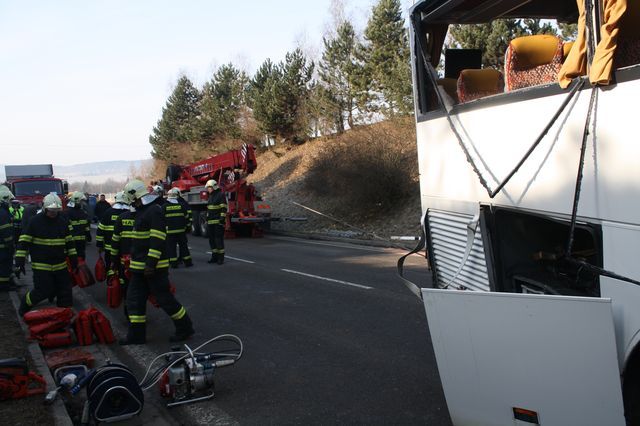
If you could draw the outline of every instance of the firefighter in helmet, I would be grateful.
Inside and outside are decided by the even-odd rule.
[[[207,221],[209,242],[212,254],[208,263],[216,263],[220,265],[224,263],[225,250],[224,249],[224,231],[226,220],[227,206],[225,196],[215,180],[210,180],[206,182],[205,187],[209,194],[207,208]]]
[[[26,256],[30,254],[33,273],[34,289],[26,293],[22,298],[19,313],[22,315],[43,300],[56,298],[58,307],[71,307],[73,303],[71,278],[67,269],[66,259],[69,259],[71,269],[75,272],[77,268],[77,254],[72,234],[72,228],[65,215],[61,214],[62,204],[60,197],[53,192],[44,197],[42,211],[29,220],[20,237],[15,258],[16,266],[24,272]]]
[[[15,288],[15,284],[11,281],[12,266],[14,250],[14,233],[11,214],[9,210],[11,201],[14,197],[8,187],[0,184],[0,290],[7,290]]]
[[[130,265],[131,257],[132,237],[134,226],[136,213],[135,209],[130,208],[119,215],[114,224],[114,229],[111,244],[111,267],[114,272],[117,272],[120,282],[123,300],[125,300],[124,307],[124,313],[128,323],[129,318],[126,306],[126,297],[131,275]],[[123,191],[116,193],[115,200],[117,205],[119,203],[129,207],[129,202]]]
[[[180,192],[179,188],[172,188],[168,193],[166,202],[163,206],[164,213],[167,225],[167,230],[168,254],[171,267],[176,268],[182,260],[187,268],[194,265],[189,251],[186,233],[187,229],[190,225],[191,214],[179,200]],[[179,246],[179,257],[176,247]]]
[[[127,293],[126,304],[130,322],[126,338],[120,341],[120,345],[141,344],[146,343],[146,305],[149,294],[153,294],[161,308],[169,315],[174,322],[176,330],[175,334],[170,337],[170,341],[175,342],[185,340],[192,336],[194,332],[191,320],[184,307],[171,295],[168,274],[169,260],[167,255],[166,232],[166,225],[162,208],[162,200],[156,193],[149,193],[145,184],[139,180],[134,180],[127,183],[125,187],[125,193],[135,208],[136,212],[133,230],[130,267],[132,276]]]
[[[89,217],[85,210],[82,207],[82,202],[87,200],[83,192],[75,191],[71,195],[67,204],[68,208],[66,212],[68,218],[72,229],[73,238],[75,243],[78,256],[79,259],[85,260],[86,243],[91,241],[91,235],[89,223]]]
[[[21,204],[20,200],[14,198],[11,201],[11,206],[9,207],[9,211],[12,216],[14,236],[14,244],[17,244],[22,228],[25,209]]]
[[[111,253],[112,237],[114,229],[114,224],[119,215],[129,209],[129,206],[123,203],[124,193],[117,195],[113,206],[109,207],[101,216],[96,234],[96,245],[98,249],[98,254],[101,255],[104,253],[104,258],[109,277],[112,273],[111,264]]]

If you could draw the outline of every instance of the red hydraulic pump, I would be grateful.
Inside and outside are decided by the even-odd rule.
[[[226,196],[228,208],[225,227],[225,237],[231,238],[241,235],[254,237],[261,236],[263,229],[268,228],[271,220],[271,208],[267,203],[263,202],[255,187],[246,181],[247,176],[257,168],[257,164],[254,145],[243,144],[241,148],[209,157],[200,161],[185,165],[172,164],[168,166],[166,176],[166,187],[180,189],[182,196],[189,204],[193,213],[193,234],[207,236],[206,209],[208,194],[203,186],[210,179],[214,179],[218,184]]]

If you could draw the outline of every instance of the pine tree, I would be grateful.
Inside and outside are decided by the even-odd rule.
[[[250,84],[249,95],[249,105],[252,109],[254,117],[258,125],[259,130],[268,136],[276,136],[279,128],[279,109],[277,106],[278,100],[276,95],[279,91],[277,86],[281,85],[282,76],[279,67],[274,64],[269,58],[258,68]]]
[[[230,63],[219,68],[210,81],[204,85],[201,104],[201,117],[197,125],[198,139],[205,144],[211,144],[216,138],[239,138],[241,131],[239,120],[240,111],[245,101],[245,89],[248,79],[245,73],[237,69]]]
[[[374,110],[378,108],[389,117],[398,113],[403,114],[409,113],[412,109],[411,71],[409,61],[410,56],[408,38],[401,12],[401,5],[399,0],[381,0],[374,7],[366,28],[364,34],[366,40],[363,51],[366,64],[364,79],[360,79],[361,85],[368,81],[372,84],[368,87],[376,94],[369,104]]]
[[[344,119],[351,129],[355,126],[354,113],[357,109],[358,85],[358,79],[362,70],[362,65],[357,54],[358,43],[354,28],[350,22],[344,21],[337,27],[335,38],[329,39],[323,38],[324,49],[319,66],[319,75],[322,87],[318,92],[318,101],[322,103],[327,114],[327,118],[335,124],[337,132],[341,132],[345,130]]]
[[[150,143],[153,148],[152,156],[157,159],[168,160],[172,159],[172,148],[174,144],[186,143],[191,140],[194,134],[194,127],[199,114],[199,104],[200,94],[198,90],[186,76],[181,76],[178,81],[172,93],[169,97],[163,109],[161,118],[153,129],[152,134],[149,138]]]

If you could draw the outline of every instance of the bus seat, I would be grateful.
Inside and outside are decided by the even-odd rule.
[[[627,8],[620,22],[620,29],[616,51],[614,55],[614,64],[615,68],[620,68],[633,65],[640,63],[640,2],[636,1],[628,1]]]
[[[451,99],[452,103],[458,103],[457,88],[457,79],[453,78],[442,78],[437,80],[437,85],[441,87],[444,91],[444,93],[448,95]]]
[[[574,41],[570,41],[563,44],[563,54],[562,63],[563,61],[563,64],[572,48],[575,43]]]
[[[540,35],[526,36],[516,38],[511,41],[507,49],[505,61],[505,70],[506,90],[509,91],[542,84],[556,82],[558,73],[561,67],[563,58],[563,43],[557,36],[541,34]]]
[[[487,96],[504,92],[504,79],[502,73],[497,70],[488,68],[486,69],[470,69],[462,70],[457,81],[457,93],[459,102],[463,103]]]

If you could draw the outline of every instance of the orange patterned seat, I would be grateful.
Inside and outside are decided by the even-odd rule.
[[[558,73],[562,65],[564,53],[562,41],[558,37],[550,35],[534,35],[516,38],[511,41],[507,50],[505,60],[505,76],[506,90],[510,91],[537,85],[556,82]]]
[[[494,69],[486,68],[488,69],[466,69],[461,71],[457,81],[457,92],[459,103],[467,102],[484,97],[504,92],[504,81],[502,73]]]

